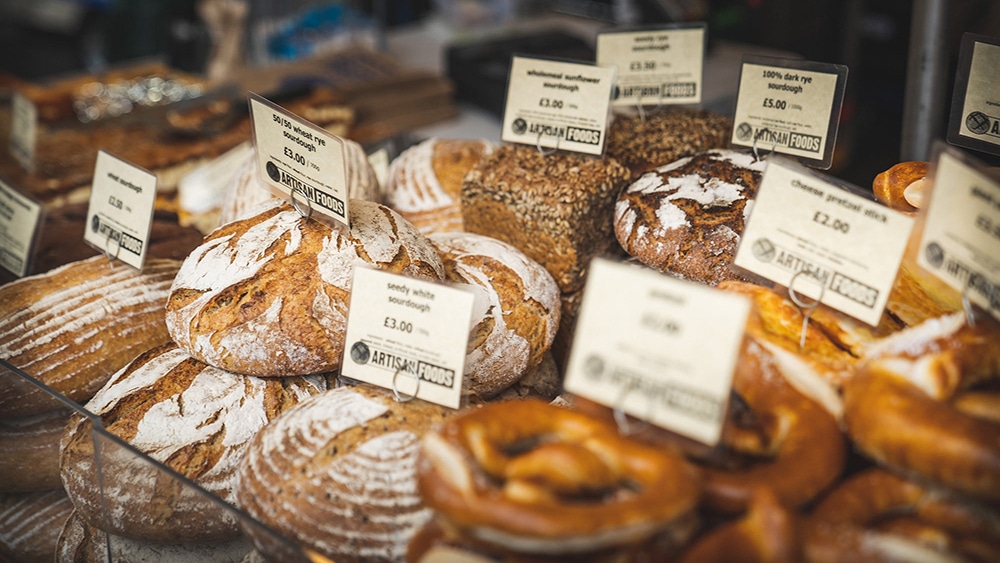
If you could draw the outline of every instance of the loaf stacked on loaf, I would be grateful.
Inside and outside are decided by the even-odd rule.
[[[0,458],[0,493],[7,492],[43,491],[61,488],[62,484],[59,475],[60,442],[64,428],[70,417],[70,409],[56,409],[28,417],[0,420],[0,450],[3,454]]]
[[[70,517],[73,507],[65,492],[59,488],[54,490],[17,493],[0,493],[0,561],[8,561],[20,563],[52,563],[59,536],[65,523]]]

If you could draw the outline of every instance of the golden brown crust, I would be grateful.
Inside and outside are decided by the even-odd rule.
[[[49,563],[55,560],[58,539],[64,524],[70,517],[74,507],[61,487],[53,490],[0,494],[0,560],[21,563]]]
[[[21,492],[57,489],[63,487],[59,475],[60,440],[71,412],[65,409],[60,409],[21,419],[0,420],[0,449],[3,453],[0,457],[0,492]]]
[[[878,200],[891,208],[901,212],[914,213],[919,208],[913,204],[919,202],[911,195],[908,200],[906,190],[912,184],[925,178],[928,171],[929,163],[924,161],[904,161],[896,164],[875,176],[872,186],[873,192]]]

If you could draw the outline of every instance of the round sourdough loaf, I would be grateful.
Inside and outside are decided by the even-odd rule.
[[[330,226],[325,222],[304,218],[291,206],[276,200],[255,215],[217,229],[185,260],[176,277],[166,308],[166,324],[175,342],[193,356],[209,364],[233,372],[259,376],[285,376],[335,371],[341,364],[353,272],[356,264],[371,265],[386,271],[431,280],[441,280],[444,274],[440,258],[431,243],[395,211],[379,204],[355,199],[350,202],[351,229]]]
[[[100,420],[103,429],[134,448],[116,447],[111,443],[100,449],[100,474],[95,456],[92,418],[73,414],[61,442],[62,453],[60,467],[62,482],[80,516],[87,522],[115,535],[147,541],[175,543],[221,540],[236,535],[235,519],[215,501],[161,472],[135,454],[134,449],[173,470],[226,502],[234,502],[236,467],[247,446],[258,431],[285,410],[308,397],[326,390],[326,379],[320,376],[277,378],[259,378],[229,373],[200,362],[172,344],[149,350],[119,372],[86,404],[86,409]]]
[[[259,521],[299,544],[339,563],[351,561],[402,561],[410,536],[432,516],[418,496],[415,477],[417,453],[421,436],[455,411],[419,400],[403,403],[396,402],[391,391],[361,384],[331,390],[304,401],[286,412],[260,432],[249,447],[240,466],[236,496],[238,505]],[[257,549],[270,559],[274,547],[251,531]]]
[[[726,279],[743,279],[731,266],[766,163],[747,153],[728,150],[713,150],[675,161],[646,173],[619,194],[614,213],[615,235],[625,251],[650,267],[686,279],[714,286]]]
[[[59,474],[60,440],[71,413],[70,409],[60,409],[25,418],[0,420],[0,472],[0,492],[20,492],[46,490],[61,488],[61,482]]]
[[[654,168],[671,163],[681,158],[713,149],[725,148],[728,144],[732,125],[732,117],[698,109],[670,109],[663,111],[652,112],[641,116],[616,115],[609,128],[606,146],[606,154],[620,162],[630,169],[633,179]]]
[[[0,358],[73,401],[84,403],[105,383],[112,374],[147,349],[171,341],[165,322],[164,309],[173,279],[181,263],[174,260],[148,259],[141,271],[119,262],[112,263],[103,255],[71,263],[38,275],[27,277],[0,287]],[[16,418],[29,416],[64,406],[52,399],[51,395],[32,385],[2,385],[0,389],[0,418]]]
[[[463,383],[464,390],[483,398],[491,398],[511,385],[532,368],[538,365],[552,344],[559,326],[561,308],[559,288],[547,270],[512,245],[484,235],[464,232],[445,232],[428,235],[441,255],[449,281],[472,285],[484,299],[478,299],[473,314],[474,326],[469,340]]]
[[[54,560],[58,538],[63,525],[70,517],[73,507],[65,492],[60,487],[46,491],[41,491],[0,494],[0,561],[7,561],[19,563],[50,563]]]
[[[495,145],[485,140],[446,139],[430,138],[408,148],[395,158],[390,165],[386,189],[386,203],[409,220],[423,233],[463,230],[461,203],[462,178],[483,156],[492,152]]]
[[[268,185],[260,178],[256,153],[252,152],[242,162],[225,190],[220,208],[217,223],[221,226],[253,215],[257,207],[265,201],[278,198]],[[344,160],[347,190],[349,198],[382,203],[382,191],[376,174],[362,146],[356,142],[348,139],[342,139],[344,143]]]

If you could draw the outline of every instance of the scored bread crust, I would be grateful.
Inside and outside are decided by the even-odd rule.
[[[354,266],[371,265],[385,271],[431,280],[443,279],[441,260],[433,246],[416,229],[391,209],[373,202],[350,200],[351,229],[332,227],[323,222],[304,218],[291,206],[275,200],[256,215],[217,229],[185,260],[175,280],[166,307],[166,324],[174,341],[193,356],[209,364],[233,372],[259,376],[286,376],[335,371],[341,365]]]
[[[70,518],[73,508],[70,500],[60,487],[51,490],[0,494],[0,561],[9,561],[21,563],[48,562],[54,561],[58,538],[65,522]]]

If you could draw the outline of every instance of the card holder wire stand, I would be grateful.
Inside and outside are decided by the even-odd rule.
[[[540,130],[537,136],[535,144],[536,148],[540,154],[544,157],[546,157],[556,153],[559,149],[560,142],[561,138],[559,135],[553,135],[556,140],[556,147],[545,149],[541,144],[543,134]]]
[[[751,151],[754,157],[754,162],[760,162],[766,159],[775,153],[776,147],[776,138],[774,135],[770,135],[772,141],[770,150],[763,156],[759,155],[758,143],[759,139],[765,134],[769,134],[770,133],[769,129],[764,128],[755,135],[751,146]]]
[[[402,370],[402,368],[397,368],[393,374],[391,390],[397,403],[406,403],[416,398],[419,391],[421,380],[416,374],[407,374],[416,381],[416,386],[412,393],[408,395],[405,395],[400,391],[397,383],[398,377]]]
[[[121,241],[121,234],[116,239],[110,232],[106,239],[104,247],[104,253],[108,260],[110,265],[114,265],[115,260],[117,260],[122,246]],[[112,253],[110,247],[112,241],[118,243],[113,254]]]
[[[642,424],[634,425],[628,421],[628,417],[624,410],[624,405],[628,396],[640,388],[633,379],[625,387],[615,402],[612,413],[619,432],[622,436],[628,436],[636,434],[650,426],[648,420],[649,416],[645,419],[642,419]],[[653,403],[653,394],[649,395],[648,411],[647,416],[651,414]]]
[[[812,303],[805,302],[794,288],[795,283],[798,277],[807,272],[804,270],[800,270],[793,275],[788,285],[788,291],[789,297],[794,304],[799,307],[803,315],[802,325],[800,335],[799,348],[804,350],[808,324],[811,317],[814,312],[818,307],[826,290],[826,286],[825,279],[820,282],[820,293]]]
[[[303,197],[308,207],[303,211],[302,205],[295,197],[296,193],[302,191],[302,195],[305,196],[304,191],[298,187],[294,187],[289,194],[291,204],[303,219],[310,219],[313,212],[312,201],[307,197]]]

